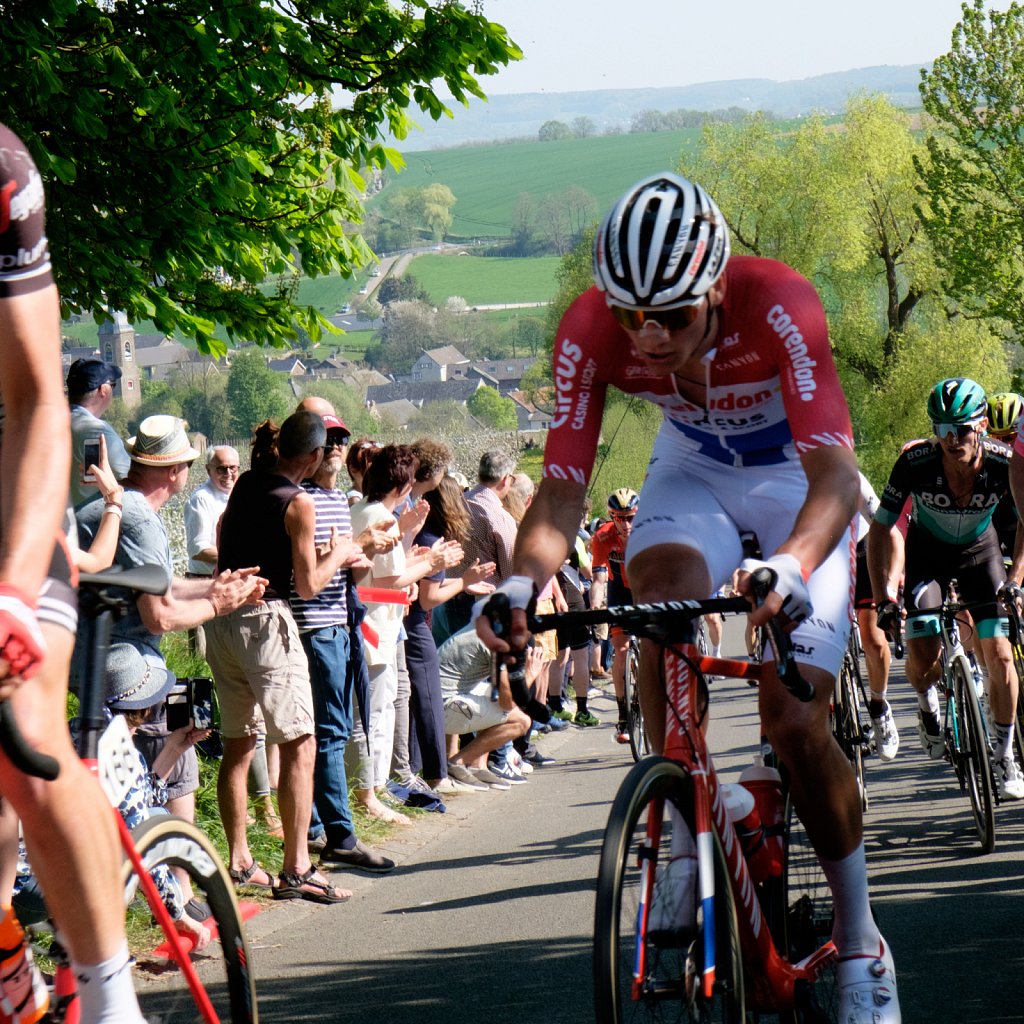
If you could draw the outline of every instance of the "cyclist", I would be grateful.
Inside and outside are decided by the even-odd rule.
[[[887,762],[895,759],[899,746],[899,735],[891,708],[886,698],[891,657],[887,636],[878,626],[867,560],[867,538],[871,520],[880,503],[871,483],[861,474],[861,500],[857,522],[856,566],[854,604],[868,678],[869,690],[869,713],[872,723],[874,743],[880,759]],[[897,530],[891,537],[894,547],[885,588],[887,596],[896,601],[903,567],[903,537]]]
[[[703,599],[725,584],[742,557],[741,532],[755,529],[777,579],[774,590],[752,617],[758,625],[783,612],[791,619],[798,662],[817,695],[808,705],[795,701],[772,676],[759,689],[762,720],[771,741],[790,769],[794,799],[833,890],[842,1021],[893,1024],[901,1020],[891,954],[873,920],[869,906],[859,794],[847,761],[829,733],[828,706],[847,640],[850,562],[849,525],[857,508],[858,480],[847,408],[831,355],[824,312],[813,286],[790,268],[773,260],[729,255],[729,232],[721,213],[702,188],[669,172],[637,182],[614,206],[599,228],[594,247],[595,286],[576,300],[561,320],[553,353],[557,404],[546,447],[544,477],[518,535],[512,577],[501,586],[513,609],[509,644],[495,636],[486,614],[476,621],[481,636],[498,652],[526,642],[525,609],[535,591],[559,565],[574,534],[595,454],[608,385],[661,406],[665,417],[652,454],[627,552],[630,584],[638,600]],[[652,747],[659,752],[664,746],[665,696],[654,646],[645,642],[641,689]],[[743,573],[738,586],[748,591],[750,578]]]
[[[943,742],[935,684],[941,675],[939,622],[935,615],[913,616],[914,609],[940,605],[950,580],[956,578],[962,600],[981,605],[972,611],[983,657],[989,672],[989,700],[994,729],[993,759],[1001,796],[1005,799],[1024,799],[1024,776],[1014,757],[1012,745],[1018,683],[1008,637],[1008,622],[995,597],[1007,578],[992,518],[996,506],[1009,492],[1009,450],[1003,443],[986,437],[987,405],[983,388],[968,378],[951,378],[938,382],[929,393],[927,407],[936,437],[908,444],[896,461],[868,535],[869,563],[880,628],[890,631],[900,611],[885,588],[892,556],[892,533],[908,495],[912,500],[912,513],[905,544],[905,598],[908,610],[906,675],[918,697],[919,736],[924,749],[934,760],[943,757]],[[1010,569],[1011,580],[1020,581],[1024,563],[1017,561]]]
[[[598,595],[604,592],[604,602],[594,607],[611,607],[633,603],[625,566],[625,552],[639,505],[639,495],[633,489],[622,487],[609,494],[607,505],[610,519],[594,533],[591,544],[592,569],[598,585]],[[629,645],[629,636],[622,628],[612,627],[609,633],[612,650],[611,672],[618,714],[615,736],[616,741],[624,744],[629,742],[624,678],[626,653]],[[595,725],[599,720],[588,711],[577,714],[577,725]]]
[[[1024,415],[1024,399],[1019,395],[1012,393],[998,393],[988,398],[989,435],[1012,447],[1017,428]],[[993,521],[1004,557],[1012,559],[1013,547],[1016,538],[1017,510],[1011,494],[1000,501],[993,515]]]
[[[0,421],[3,434],[16,442],[3,445],[0,460],[3,500],[0,512],[0,693],[9,700],[30,744],[57,758],[61,773],[53,783],[27,778],[0,755],[0,790],[20,816],[35,869],[73,956],[83,1024],[143,1024],[131,980],[118,871],[120,853],[109,803],[73,750],[65,716],[65,697],[77,616],[74,575],[64,537],[74,521],[66,516],[71,458],[70,417],[62,386],[59,303],[45,233],[45,205],[41,178],[22,141],[0,124],[0,361]],[[45,990],[31,984],[32,966],[18,956],[17,941],[4,918],[0,1021],[35,1021],[45,1010]],[[7,886],[13,881],[17,858],[17,822],[5,809],[2,849]],[[1,894],[4,912],[9,911],[10,888]]]

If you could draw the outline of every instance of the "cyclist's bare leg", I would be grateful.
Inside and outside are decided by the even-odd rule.
[[[939,680],[941,673],[941,665],[939,661],[940,641],[938,637],[929,637],[910,638],[906,642],[906,654],[905,673],[908,681],[918,694],[923,694]]]
[[[1014,722],[1017,703],[1019,683],[1013,660],[1012,648],[1007,637],[980,638],[979,646],[989,673],[988,695],[994,719],[998,723],[1009,724]]]
[[[625,693],[625,685],[624,680],[626,655],[629,645],[629,635],[618,629],[611,629],[609,637],[613,655],[611,670],[614,692],[617,700],[623,700]]]
[[[30,778],[16,770],[0,754],[0,789],[22,819],[30,861],[47,896],[48,906],[70,950],[76,968],[93,977],[87,997],[82,999],[83,1023],[115,1020],[128,1024],[142,1021],[132,986],[124,928],[124,904],[118,881],[121,854],[112,809],[95,779],[78,758],[71,743],[65,715],[67,680],[74,637],[64,629],[42,622],[49,653],[36,677],[16,689],[10,702],[28,743],[59,760],[60,774],[52,783]]]
[[[723,621],[722,616],[716,614],[712,614],[704,617],[706,625],[708,638],[712,650],[712,654],[716,656],[720,653],[723,633]]]
[[[891,654],[887,637],[877,626],[877,614],[873,608],[859,608],[856,613],[867,672],[870,696],[880,700],[885,699],[891,662]]]

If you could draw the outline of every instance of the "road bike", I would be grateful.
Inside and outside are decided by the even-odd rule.
[[[178,969],[164,972],[161,981],[147,987],[144,1008],[150,1020],[168,1021],[177,1019],[213,1024],[257,1024],[258,1014],[252,960],[232,881],[210,839],[192,823],[166,814],[155,815],[130,831],[116,808],[126,793],[137,758],[122,717],[116,715],[110,723],[104,709],[106,659],[112,624],[141,593],[162,595],[170,584],[165,568],[147,565],[124,571],[117,568],[79,576],[79,608],[87,625],[86,642],[90,654],[79,692],[80,711],[77,750],[84,763],[94,772],[111,802],[125,859],[121,871],[127,905],[143,901],[165,938],[167,957]],[[150,873],[160,868],[176,869],[187,876],[197,901],[209,907],[209,917],[204,923],[217,937],[193,959],[192,944],[179,935]],[[74,979],[57,935],[51,953],[58,967],[48,1020],[60,1024],[77,1024],[79,1018]],[[9,743],[20,752],[14,756],[24,771],[45,778],[55,778],[56,764],[52,759],[27,747],[10,715],[5,715],[0,740],[7,751]],[[219,964],[219,977],[204,968]],[[198,974],[201,965],[206,982]]]
[[[851,623],[850,634],[841,667],[836,679],[830,715],[833,735],[850,764],[856,780],[861,799],[862,810],[868,810],[869,800],[865,778],[864,760],[871,748],[870,728],[866,721],[867,698],[861,668],[861,647],[856,620]]]
[[[627,728],[630,750],[635,762],[651,753],[640,699],[639,686],[640,652],[639,642],[636,637],[630,635],[624,662],[624,693],[627,711]]]
[[[995,807],[999,799],[990,757],[988,732],[981,706],[981,699],[971,663],[960,640],[960,626],[957,616],[960,611],[970,611],[971,606],[959,601],[954,580],[950,584],[942,604],[936,607],[916,609],[906,615],[908,620],[925,616],[937,616],[940,629],[940,658],[941,672],[938,685],[945,698],[943,721],[943,756],[952,766],[962,791],[968,794],[974,821],[983,852],[991,853],[995,844]]]
[[[707,675],[759,679],[764,667],[752,662],[702,656],[692,641],[678,644],[665,639],[694,635],[693,619],[708,613],[750,612],[750,603],[743,597],[629,606],[529,617],[529,629],[539,632],[562,623],[607,623],[662,644],[668,706],[666,756],[647,756],[632,767],[614,799],[602,847],[595,907],[593,958],[594,1002],[597,1024],[621,1024],[626,1021],[745,1022],[748,1014],[775,1014],[786,1024],[836,1021],[838,1012],[837,953],[831,941],[832,905],[828,887],[782,781],[776,808],[761,811],[764,842],[776,844],[772,871],[748,863],[737,827],[729,817],[720,783],[701,728],[708,701]],[[682,826],[696,839],[696,925],[684,930],[654,926],[653,918],[669,899],[672,828]],[[786,687],[800,700],[813,699],[813,688],[800,677],[785,638],[776,626],[769,632]],[[770,590],[770,575],[760,586]]]
[[[1009,638],[1012,646],[1014,666],[1018,681],[1018,694],[1015,712],[1014,731],[1014,745],[1017,764],[1024,764],[1024,620],[1015,600],[1008,595],[1001,600],[1009,618]]]

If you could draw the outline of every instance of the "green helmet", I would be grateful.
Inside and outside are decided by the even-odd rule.
[[[936,384],[931,391],[928,398],[928,412],[930,420],[934,423],[964,424],[980,419],[987,414],[987,405],[985,392],[975,381],[965,378],[952,378],[943,380]]]

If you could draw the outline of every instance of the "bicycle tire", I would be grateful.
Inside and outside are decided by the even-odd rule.
[[[868,810],[869,799],[866,786],[864,760],[865,738],[860,690],[859,669],[850,651],[846,650],[838,677],[836,679],[832,713],[833,734],[850,765],[857,784],[862,810]]]
[[[973,675],[964,659],[956,657],[950,666],[953,689],[953,698],[958,715],[957,723],[959,727],[954,736],[955,755],[961,766],[963,784],[968,793],[976,829],[984,853],[992,853],[995,843],[994,792],[992,769],[980,704],[974,683]]]
[[[627,711],[627,730],[629,737],[629,745],[634,761],[638,761],[650,752],[650,748],[639,693],[639,650],[636,640],[631,638],[627,647],[624,665],[624,693]]]
[[[782,915],[782,950],[792,963],[804,959],[831,939],[834,913],[831,890],[822,870],[817,856],[791,799],[787,797],[785,838],[786,854],[781,888],[784,911]],[[796,1009],[779,1015],[780,1024],[837,1024],[839,1017],[839,995],[835,961],[824,967],[814,983],[798,989]]]
[[[258,1012],[252,962],[233,884],[210,839],[192,823],[167,815],[158,815],[139,824],[132,832],[133,843],[148,871],[160,865],[184,869],[191,881],[196,897],[208,903],[219,934],[206,949],[193,955],[197,970],[222,1024],[258,1024]],[[162,980],[139,988],[140,1002],[147,1017],[167,1024],[198,1020],[196,1004],[179,970],[167,971]],[[143,900],[131,863],[124,861],[122,878],[127,900]],[[211,969],[215,960],[221,963],[220,975],[216,978]]]
[[[705,1001],[696,982],[702,970],[704,937],[699,912],[697,930],[690,942],[657,944],[645,939],[646,965],[643,996],[633,999],[632,980],[640,889],[639,849],[646,832],[649,815],[662,813],[665,801],[670,801],[691,830],[694,821],[692,781],[678,762],[659,757],[647,758],[633,766],[620,787],[612,806],[602,848],[596,894],[593,951],[594,1006],[597,1024],[624,1024],[628,1022],[684,1022],[688,1024],[740,1024],[745,1020],[744,991],[738,923],[725,860],[717,837],[714,846],[715,868],[716,980],[713,998]],[[658,858],[664,860],[670,843],[669,826],[663,818]],[[657,871],[657,858],[650,867]]]

